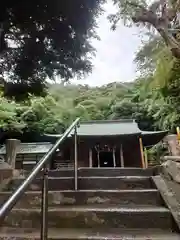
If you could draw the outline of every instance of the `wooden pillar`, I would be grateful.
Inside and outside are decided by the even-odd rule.
[[[177,137],[179,145],[180,145],[180,128],[178,126],[176,129],[177,133]]]
[[[77,125],[74,130],[74,172],[75,184],[74,188],[75,186],[75,191],[79,190],[78,189],[78,150],[77,135]]]
[[[98,168],[100,168],[100,162],[99,153],[99,149],[97,152],[98,164]]]
[[[116,159],[115,152],[115,148],[113,148],[113,166],[115,169],[116,165]]]
[[[92,158],[92,148],[89,148],[89,168],[92,168],[93,167]]]
[[[121,167],[124,168],[124,162],[123,149],[123,145],[121,143],[120,148],[120,157]]]
[[[143,138],[139,137],[139,142],[140,148],[141,158],[142,168],[145,168],[145,161],[144,157],[143,144],[142,139]]]
[[[147,149],[145,147],[144,151],[145,165],[147,169],[148,167],[148,160]]]

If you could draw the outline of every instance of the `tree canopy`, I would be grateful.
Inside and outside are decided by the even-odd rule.
[[[75,75],[80,76],[85,73],[90,72],[92,68],[91,59],[91,54],[94,50],[91,45],[90,40],[92,37],[96,37],[95,26],[96,28],[96,19],[101,11],[101,5],[105,0],[70,0],[60,1],[56,0],[32,1],[12,1],[6,0],[1,4],[0,13],[0,70],[1,82],[4,86],[6,96],[16,95],[20,95],[28,92],[38,94],[42,93],[47,78],[53,79],[55,76],[59,76],[63,80],[71,79]]]
[[[123,20],[126,25],[134,24],[144,26],[149,30],[155,30],[161,37],[166,45],[171,51],[173,56],[180,59],[180,40],[179,36],[180,30],[180,0],[155,0],[151,1],[147,0],[113,0],[114,4],[119,8],[118,12],[109,16],[110,20],[114,23],[112,27],[114,30],[119,20]]]

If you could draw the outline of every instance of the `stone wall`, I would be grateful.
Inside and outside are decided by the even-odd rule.
[[[163,162],[164,162],[161,167],[162,173],[164,176],[164,177],[168,178],[168,179],[180,184],[180,146],[178,140],[177,135],[173,134],[175,135],[168,135],[164,140],[167,144],[169,151],[169,156],[167,156],[163,157]]]
[[[163,178],[166,184],[172,193],[179,203],[180,205],[180,146],[178,140],[177,135],[173,134],[175,135],[169,135],[164,139],[167,144],[169,151],[169,156],[165,156],[162,158],[163,162],[159,169],[160,170],[159,172],[160,174]]]
[[[163,141],[167,144],[169,152],[170,155],[173,156],[180,156],[180,144],[179,146],[177,135],[173,134],[171,135],[169,135],[165,137]]]
[[[8,182],[12,179],[13,175],[13,170],[8,164],[4,162],[0,162],[0,190],[4,188]]]
[[[162,165],[162,172],[165,176],[166,177],[180,184],[180,156],[175,157],[171,156],[167,156],[165,157],[164,158],[165,162]]]

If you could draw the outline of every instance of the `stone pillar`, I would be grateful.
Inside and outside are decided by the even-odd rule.
[[[14,139],[7,139],[6,142],[6,162],[13,168],[11,169],[15,169],[16,157],[16,155],[20,145],[20,140]]]
[[[0,191],[4,191],[2,190],[7,186],[8,182],[12,179],[13,175],[13,169],[5,162],[1,162],[0,165]]]
[[[167,143],[169,150],[170,155],[175,156],[180,156],[180,146],[178,142],[178,138],[177,135],[173,134],[171,135],[169,135],[165,137],[164,142]]]

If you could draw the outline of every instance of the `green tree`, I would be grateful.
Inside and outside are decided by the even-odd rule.
[[[145,41],[143,41],[142,45],[138,52],[136,52],[136,56],[134,60],[134,61],[137,66],[137,70],[140,71],[141,74],[143,78],[145,77],[149,77],[149,75],[151,75],[155,72],[157,64],[157,62],[162,54],[163,51],[164,53],[165,45],[163,41],[159,35],[153,35]]]
[[[180,58],[180,42],[178,37],[180,22],[179,16],[180,6],[180,0],[154,0],[152,3],[147,0],[113,0],[115,5],[119,8],[117,13],[110,16],[110,19],[113,24],[112,28],[115,29],[117,24],[119,20],[123,20],[126,25],[136,24],[140,26],[144,26],[149,30],[155,30],[162,38],[167,47],[171,49],[173,56]]]
[[[3,78],[6,96],[19,95],[29,92],[37,94],[41,93],[47,78],[53,79],[56,76],[60,76],[61,80],[66,80],[78,75],[79,77],[83,74],[91,71],[92,65],[90,59],[90,53],[94,52],[90,42],[91,37],[97,37],[95,32],[96,22],[96,18],[101,11],[101,5],[105,0],[64,0],[60,1],[56,0],[32,1],[27,2],[23,1],[12,1],[6,0],[1,4],[0,15],[0,74]]]
[[[22,119],[19,113],[20,113],[22,109],[21,105],[18,104],[13,101],[10,101],[6,99],[1,97],[0,100],[0,127],[1,131],[8,132],[22,132],[23,130],[26,126],[26,124]]]

